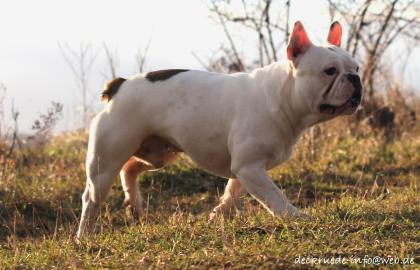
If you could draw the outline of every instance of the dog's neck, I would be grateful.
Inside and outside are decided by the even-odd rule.
[[[257,90],[263,92],[268,105],[269,112],[273,115],[273,119],[280,125],[287,125],[290,127],[289,132],[291,132],[291,140],[296,141],[300,136],[304,130],[315,124],[319,121],[308,108],[307,104],[303,104],[303,99],[299,97],[299,93],[295,88],[295,81],[292,68],[277,62],[261,68],[258,68],[251,72],[250,76],[255,79]]]

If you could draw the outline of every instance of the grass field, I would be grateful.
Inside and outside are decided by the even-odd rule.
[[[0,204],[0,266],[5,269],[98,268],[217,268],[275,268],[299,269],[331,267],[335,269],[349,268],[378,267],[406,268],[420,269],[420,137],[419,132],[405,133],[389,144],[384,144],[380,133],[359,131],[355,134],[344,128],[330,128],[341,125],[339,121],[323,127],[321,133],[310,140],[308,133],[299,144],[291,160],[270,172],[278,185],[282,187],[292,202],[311,216],[310,220],[273,218],[249,195],[233,209],[209,224],[208,215],[217,202],[226,181],[202,171],[184,157],[174,165],[158,172],[142,174],[139,179],[146,206],[146,214],[141,223],[133,225],[122,207],[123,195],[120,183],[114,184],[97,224],[99,233],[79,243],[74,242],[74,238],[81,209],[81,196],[84,185],[84,158],[87,141],[85,134],[67,134],[56,137],[48,145],[17,151],[9,158],[1,157]],[[329,261],[319,264],[314,260],[335,258],[336,264]]]

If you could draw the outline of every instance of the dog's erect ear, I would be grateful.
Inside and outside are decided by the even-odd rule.
[[[338,47],[340,47],[341,43],[342,32],[342,28],[339,22],[337,21],[336,21],[331,24],[327,40],[329,43]]]
[[[307,51],[307,50],[312,44],[308,37],[308,36],[301,22],[298,20],[295,24],[291,35],[289,41],[287,48],[287,55],[288,59],[294,62],[297,57]]]

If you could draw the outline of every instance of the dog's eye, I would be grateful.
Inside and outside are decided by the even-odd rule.
[[[356,67],[356,72],[359,72],[359,66]]]
[[[324,72],[328,75],[331,76],[336,74],[337,73],[337,69],[334,67],[329,67],[331,68],[327,68]]]

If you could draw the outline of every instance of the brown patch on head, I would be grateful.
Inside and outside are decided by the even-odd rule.
[[[152,82],[161,81],[171,78],[171,77],[176,75],[179,73],[189,71],[188,69],[169,69],[167,70],[162,70],[150,72],[146,74],[145,78]]]
[[[101,100],[105,102],[109,102],[112,98],[117,92],[120,87],[126,80],[126,79],[119,77],[116,78],[110,81],[106,84],[102,93]]]

